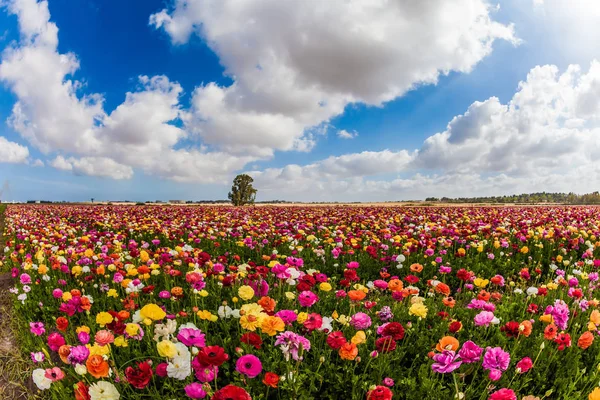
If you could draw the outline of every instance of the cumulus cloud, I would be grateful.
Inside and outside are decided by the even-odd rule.
[[[600,154],[600,62],[594,60],[586,72],[576,65],[571,65],[562,73],[553,65],[538,66],[532,69],[507,104],[503,104],[495,97],[473,103],[464,114],[454,117],[448,124],[446,129],[427,138],[419,150],[412,152],[406,150],[356,153],[327,159],[304,166],[295,165],[251,173],[256,179],[258,188],[271,193],[272,197],[281,198],[286,191],[295,198],[308,191],[326,200],[416,198],[431,196],[459,196],[540,191],[587,191],[600,184],[600,167],[596,164]],[[396,174],[391,180],[369,179],[369,175]]]
[[[349,1],[344,0],[283,2],[255,0],[240,2],[233,0],[177,0],[171,8],[160,11],[150,17],[150,24],[165,31],[174,44],[186,43],[193,34],[201,36],[218,55],[228,74],[235,80],[229,87],[210,83],[194,90],[190,117],[186,125],[207,143],[231,152],[267,157],[275,151],[303,150],[312,148],[314,139],[310,134],[310,128],[321,124],[342,113],[348,104],[357,103],[379,106],[422,84],[436,83],[439,75],[453,71],[468,72],[483,58],[491,52],[493,42],[498,39],[518,43],[511,27],[492,20],[492,9],[486,0],[403,2],[383,0]]]
[[[29,152],[28,148],[17,143],[12,142],[1,136],[0,137],[0,163],[28,163]]]

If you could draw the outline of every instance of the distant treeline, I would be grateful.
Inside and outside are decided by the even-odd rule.
[[[430,202],[457,203],[498,203],[496,204],[513,203],[531,204],[544,203],[573,204],[600,204],[600,193],[596,191],[592,193],[579,195],[574,193],[552,193],[542,192],[526,194],[498,196],[482,197],[463,197],[457,198],[441,197],[443,198],[429,197],[424,200]]]

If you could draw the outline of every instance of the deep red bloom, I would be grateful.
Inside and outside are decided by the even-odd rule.
[[[250,345],[257,349],[260,349],[263,342],[260,336],[257,334],[253,332],[250,332],[243,334],[240,339],[242,343],[245,343]]]
[[[537,313],[539,308],[537,304],[532,303],[528,305],[527,311],[528,313],[535,314]]]
[[[376,348],[379,353],[386,353],[395,350],[396,346],[396,342],[390,337],[382,337],[376,340]]]
[[[463,281],[467,281],[470,280],[471,276],[471,273],[465,269],[463,268],[457,271],[457,278]]]
[[[388,388],[384,386],[377,386],[376,388],[372,390],[367,393],[367,400],[391,400],[393,395],[392,391]]]
[[[500,331],[505,332],[505,333],[509,338],[513,337],[513,338],[518,336],[519,334],[519,323],[514,321],[510,321],[500,328]]]
[[[218,346],[209,346],[203,348],[197,355],[198,360],[201,364],[209,366],[219,366],[229,359],[229,357],[222,347]]]
[[[252,400],[251,396],[244,389],[237,386],[231,385],[227,385],[213,394],[212,400]]]
[[[129,383],[133,386],[138,389],[144,389],[150,382],[153,374],[150,364],[146,361],[137,364],[137,369],[130,366],[125,369],[125,375]]]
[[[451,333],[455,333],[461,330],[462,328],[462,323],[459,321],[454,321],[449,324],[449,330]]]
[[[89,389],[84,382],[79,381],[74,387],[74,395],[76,400],[90,400],[91,398],[89,394]]]
[[[329,347],[335,350],[339,350],[343,345],[347,343],[346,339],[341,331],[332,331],[327,337],[326,341]]]
[[[418,282],[419,282],[419,278],[413,275],[406,275],[406,279],[405,277],[404,280],[412,285],[413,285]]]
[[[385,325],[385,326],[382,332],[382,336],[386,337],[384,336],[390,337],[394,340],[400,340],[404,337],[405,333],[403,326],[400,323],[396,322],[392,322]]]
[[[567,347],[571,347],[571,339],[569,334],[565,333],[560,333],[554,340],[554,342],[558,344],[558,350],[562,351],[563,350]]]

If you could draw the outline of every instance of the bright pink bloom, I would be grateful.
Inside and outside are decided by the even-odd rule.
[[[262,371],[262,364],[259,358],[251,354],[249,354],[241,357],[237,360],[236,365],[236,370],[240,373],[249,377],[250,378],[254,378],[259,375]]]

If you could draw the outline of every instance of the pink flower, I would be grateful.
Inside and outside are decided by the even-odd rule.
[[[345,266],[350,269],[355,269],[359,268],[359,263],[355,261],[351,261]]]
[[[44,356],[43,352],[31,352],[30,354],[31,358],[34,363],[39,363],[44,361],[45,359],[45,354]]]
[[[259,375],[262,371],[262,365],[260,359],[252,354],[248,354],[241,357],[237,360],[236,365],[236,370],[240,373],[250,378],[254,378]]]
[[[503,388],[491,394],[488,400],[517,400],[516,394],[515,394],[513,390],[509,389]]]
[[[61,346],[65,344],[65,339],[60,333],[54,332],[48,336],[47,342],[49,347],[52,351],[58,351],[58,350]]]
[[[168,373],[167,372],[168,364],[166,363],[161,363],[157,365],[156,370],[156,375],[163,378],[166,377],[167,377]]]
[[[474,322],[476,326],[487,326],[493,321],[494,317],[494,316],[493,312],[487,311],[482,311],[474,317]]]
[[[24,273],[20,275],[20,280],[21,284],[31,284],[31,278],[28,274]]]
[[[43,335],[45,332],[44,324],[41,322],[30,322],[30,330],[34,335],[39,336]]]
[[[371,319],[367,314],[360,312],[358,312],[351,317],[350,323],[355,329],[360,330],[366,329],[370,327],[371,325]]]
[[[205,398],[207,394],[203,389],[201,384],[196,382],[193,383],[189,384],[188,384],[184,389],[187,396],[192,399],[201,399]]]
[[[387,377],[383,379],[383,385],[390,387],[393,387],[394,385],[394,380],[391,378]]]
[[[321,328],[322,324],[322,318],[319,314],[315,313],[311,313],[303,323],[303,326],[311,331],[314,330]]]
[[[54,382],[55,381],[62,380],[65,376],[63,372],[60,368],[56,367],[50,369],[46,369],[45,372],[44,376]]]
[[[304,291],[299,294],[298,299],[299,302],[302,307],[309,307],[315,304],[318,300],[318,296],[314,293],[310,291]]]
[[[500,379],[502,372],[508,368],[510,361],[510,354],[506,352],[500,347],[493,347],[495,348],[488,347],[484,356],[483,361],[483,367],[490,371],[489,376],[491,380],[495,381]]]
[[[466,341],[463,345],[460,351],[459,350],[459,355],[464,363],[467,364],[478,362],[481,356],[483,349],[471,341]]]
[[[63,293],[64,292],[60,289],[57,288],[53,290],[52,294],[54,298],[58,299],[62,298]]]
[[[294,311],[290,310],[281,310],[274,315],[282,319],[285,323],[285,324],[290,325],[297,320],[297,315]]]
[[[526,357],[522,359],[516,364],[517,373],[525,373],[529,371],[532,368],[533,364],[531,358],[527,357]]]
[[[432,365],[432,370],[439,373],[450,373],[459,368],[463,361],[459,361],[459,356],[453,351],[449,350],[445,350],[441,353],[436,354],[432,357],[435,362]]]
[[[179,332],[176,338],[186,346],[205,347],[206,345],[205,339],[205,335],[198,329],[192,328],[182,328]]]

